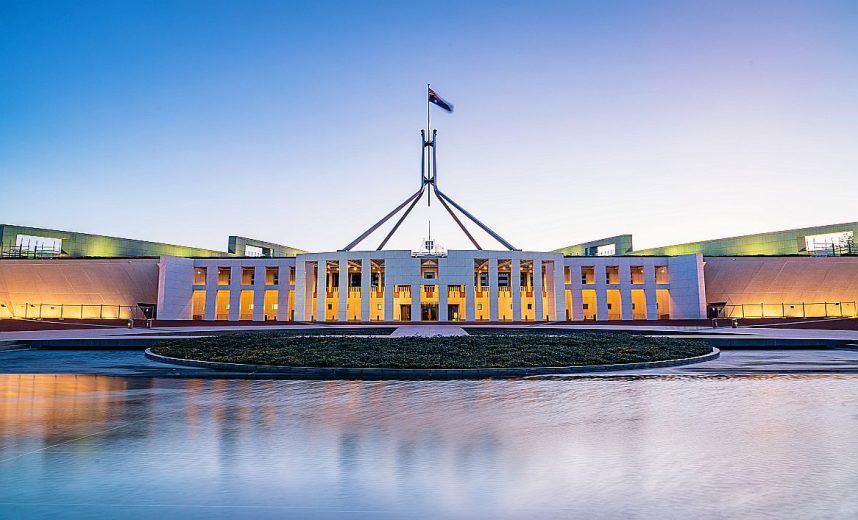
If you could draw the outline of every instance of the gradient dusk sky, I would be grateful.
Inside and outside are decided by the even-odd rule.
[[[0,223],[30,225],[222,249],[231,233],[318,251],[339,249],[419,187],[419,129],[425,125],[425,83],[457,106],[452,116],[433,107],[433,122],[439,131],[439,187],[519,248],[539,250],[630,232],[638,248],[700,239],[858,220],[858,1],[492,2],[45,2],[0,0]],[[416,248],[431,217],[434,237],[450,249],[469,245],[435,202],[420,206],[387,248]],[[383,235],[376,235],[361,248],[375,248]],[[501,247],[487,238],[483,247]]]

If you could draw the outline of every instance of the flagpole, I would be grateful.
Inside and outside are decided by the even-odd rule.
[[[429,98],[430,83],[427,83],[426,101],[427,103],[427,128],[426,143],[428,144],[431,138],[431,110]],[[427,157],[427,178],[432,178],[433,165],[431,162],[431,157],[429,154],[429,150],[428,146],[424,146],[424,151]],[[431,187],[427,194],[427,206],[431,206]]]
[[[429,93],[430,85],[431,84],[427,83],[427,92],[426,96],[427,108],[427,138],[431,137],[431,114],[429,98]]]

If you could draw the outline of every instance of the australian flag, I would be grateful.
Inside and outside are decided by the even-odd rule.
[[[428,88],[428,102],[435,104],[449,113],[453,113],[453,105],[439,96],[432,88]]]

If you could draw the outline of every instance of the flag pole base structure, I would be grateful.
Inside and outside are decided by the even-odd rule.
[[[426,192],[428,200],[432,191],[436,193],[436,197],[477,250],[482,250],[482,248],[450,206],[452,206],[468,219],[509,250],[514,251],[520,251],[464,208],[438,189],[436,176],[437,168],[436,163],[437,159],[436,144],[437,130],[433,130],[429,138],[421,131],[422,150],[421,167],[421,184],[418,190],[381,219],[375,223],[340,251],[350,251],[403,209],[407,208],[376,249],[381,251]],[[431,146],[431,153],[426,152]]]

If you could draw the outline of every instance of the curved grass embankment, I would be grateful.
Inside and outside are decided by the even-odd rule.
[[[581,365],[604,365],[672,360],[701,356],[712,352],[712,348],[700,340],[643,336],[625,333],[581,333],[556,336],[517,333],[508,335],[427,337],[344,337],[284,335],[275,333],[251,332],[210,337],[168,340],[150,349],[156,354],[174,358],[215,362],[296,367],[316,367],[432,369],[512,368],[527,367],[563,367]]]

